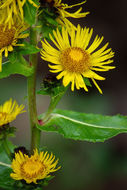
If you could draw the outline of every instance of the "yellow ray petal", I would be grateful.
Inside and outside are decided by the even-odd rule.
[[[96,82],[93,78],[91,78],[93,82],[97,88],[100,93],[103,94],[102,90],[100,88]]]
[[[93,78],[99,80],[106,80],[104,79],[106,78],[102,77],[94,72],[90,70],[88,71],[87,71],[83,73],[82,73],[84,77],[89,78]]]

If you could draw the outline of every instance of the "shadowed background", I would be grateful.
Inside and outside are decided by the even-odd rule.
[[[114,65],[116,65],[116,69],[100,74],[107,78],[105,81],[100,81],[99,84],[102,89],[104,94],[100,95],[95,87],[89,88],[89,92],[87,93],[83,90],[72,92],[69,89],[67,93],[63,98],[57,107],[65,109],[89,113],[94,113],[110,115],[119,114],[127,115],[127,103],[126,99],[127,95],[126,81],[127,83],[126,72],[127,67],[126,62],[127,55],[126,50],[126,39],[127,27],[126,23],[127,17],[126,13],[127,1],[123,0],[120,1],[116,0],[105,1],[99,0],[87,0],[87,3],[83,5],[83,11],[90,11],[90,14],[86,18],[76,19],[71,19],[76,26],[79,22],[83,28],[86,26],[95,29],[93,34],[94,38],[97,34],[100,36],[104,35],[104,44],[109,41],[109,45],[115,52]],[[54,153],[60,160],[60,164],[63,168],[56,174],[56,178],[52,180],[46,190],[56,189],[67,190],[113,190],[111,189],[120,190],[127,190],[127,134],[122,134],[109,140],[104,143],[96,143],[96,144],[78,141],[68,140],[57,134],[49,133],[42,133],[41,143],[45,150],[48,150]],[[0,103],[2,103],[11,97],[21,103],[25,104],[27,110],[27,92],[26,79],[21,76],[14,75],[6,79],[0,80]],[[27,113],[25,113],[17,117],[18,118],[13,123],[17,128],[16,138],[11,139],[16,145],[29,147],[30,138],[29,131],[29,123]],[[44,63],[39,57],[38,75],[37,88],[39,89],[42,78],[48,73],[48,68],[46,63]],[[46,110],[49,103],[49,97],[38,95],[37,99],[38,115]],[[80,0],[72,0],[68,1],[64,1],[64,3],[72,4],[80,2]]]

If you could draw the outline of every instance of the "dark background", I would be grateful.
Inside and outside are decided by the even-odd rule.
[[[97,0],[88,0],[83,6],[83,11],[90,11],[90,13],[87,17],[79,19],[71,19],[75,25],[76,24],[80,23],[84,28],[85,26],[94,28],[94,36],[98,35],[100,36],[104,35],[104,44],[109,41],[109,45],[115,52],[115,56],[113,65],[115,65],[116,69],[100,74],[106,77],[106,81],[100,81],[99,84],[103,91],[103,95],[100,95],[95,87],[89,89],[88,93],[82,90],[73,92],[69,90],[59,103],[58,108],[61,108],[90,113],[96,113],[110,115],[118,114],[127,115],[127,103],[126,99],[127,95],[127,76],[126,72],[127,68],[126,61],[127,57],[126,46],[127,42],[126,38],[127,32],[127,27],[126,23],[127,17],[127,0],[120,0],[122,1],[114,0],[107,1]],[[109,140],[104,143],[91,143],[78,141],[68,140],[57,134],[47,133],[43,133],[41,141],[43,149],[53,152],[60,160],[61,170],[57,172],[56,177],[52,180],[46,190],[56,189],[67,190],[122,190],[127,190],[127,134],[122,134]],[[27,95],[26,78],[15,75],[0,81],[0,99],[1,103],[7,100],[11,97],[15,99],[20,103],[27,104],[26,93]],[[17,120],[13,122],[13,125],[17,126],[17,131],[16,138],[12,139],[15,144],[29,148],[30,135],[29,134],[29,125],[27,113],[17,116]],[[49,102],[49,97],[37,96],[38,114],[42,113],[47,109]],[[39,57],[40,63],[38,69],[38,77],[37,88],[39,88],[42,77],[48,73],[48,67]],[[69,4],[73,4],[81,0],[73,0],[71,1],[62,1]]]

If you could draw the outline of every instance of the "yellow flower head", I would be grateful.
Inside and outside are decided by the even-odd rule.
[[[11,98],[10,100],[6,101],[3,105],[0,105],[0,126],[2,126],[11,122],[16,119],[17,115],[19,115],[21,113],[26,112],[22,109],[24,109],[24,105],[20,105],[20,107],[15,100],[13,103]]]
[[[22,34],[22,32],[26,30],[28,27],[29,26],[24,23],[25,24],[18,23],[19,20],[17,20],[14,25],[11,26],[11,28],[9,28],[3,24],[0,25],[0,73],[2,70],[2,55],[4,51],[5,53],[5,57],[8,57],[8,52],[14,51],[13,50],[13,46],[23,46],[23,44],[18,44],[18,39],[20,39],[28,37],[29,34],[28,33]]]
[[[68,5],[60,2],[63,0],[54,0],[55,4],[54,2],[54,8],[55,6],[58,10],[59,16],[57,19],[58,23],[62,24],[63,26],[64,24],[69,26],[72,27],[73,27],[72,23],[66,18],[68,17],[77,18],[81,18],[87,16],[85,15],[89,14],[89,12],[85,12],[81,13],[82,9],[82,7],[80,7],[77,11],[73,13],[69,13],[66,9],[68,9],[72,8],[76,6],[79,6],[85,3],[87,1],[84,1],[80,3],[72,5],[68,6],[70,5]]]
[[[98,89],[100,93],[102,93],[101,89],[100,89],[95,80],[102,80],[106,79],[104,78],[94,72],[97,71],[107,71],[116,67],[111,66],[107,66],[114,61],[111,59],[114,55],[114,52],[112,52],[111,48],[107,49],[108,43],[107,43],[102,47],[99,49],[97,49],[101,43],[103,39],[103,37],[99,38],[101,37],[96,36],[92,44],[90,46],[89,43],[92,36],[93,30],[94,29],[81,28],[79,24],[76,30],[72,29],[71,33],[66,29],[63,26],[61,34],[59,30],[53,31],[54,37],[54,38],[50,35],[49,35],[51,40],[55,44],[56,48],[52,47],[45,39],[43,43],[42,41],[43,50],[41,51],[42,59],[43,59],[52,63],[53,63],[53,65],[49,64],[50,69],[51,68],[50,72],[56,73],[60,73],[57,75],[57,79],[61,79],[63,76],[63,85],[66,87],[70,82],[71,84],[71,90],[74,91],[74,87],[75,85],[77,89],[84,88],[86,92],[87,91],[88,91],[87,87],[85,83],[84,78],[90,78]]]
[[[56,20],[57,20],[58,23],[64,26],[66,25],[67,26],[73,28],[71,27],[75,28],[75,27],[67,18],[67,17],[78,18],[84,17],[88,14],[90,13],[88,12],[80,12],[82,11],[82,7],[81,7],[76,11],[72,13],[68,12],[67,8],[68,9],[70,9],[74,7],[79,6],[85,3],[87,1],[84,1],[80,3],[68,6],[70,5],[62,3],[62,0],[46,0],[47,2],[52,4],[53,7],[57,9],[57,12],[59,16],[58,16]]]
[[[14,18],[17,17],[22,19],[23,20],[24,15],[23,11],[23,7],[27,0],[3,0],[1,1],[0,2],[0,11],[3,10],[5,10],[5,14],[2,15],[2,19],[0,20],[0,24],[8,24],[10,29],[11,25],[14,25]],[[33,2],[35,1],[29,0],[28,0],[30,4],[31,3],[33,6],[37,7],[37,5]]]
[[[58,158],[54,163],[55,157],[52,153],[49,156],[48,152],[40,152],[39,154],[37,148],[35,151],[34,149],[34,153],[31,157],[27,156],[29,155],[23,154],[20,150],[19,153],[15,153],[15,159],[13,159],[12,164],[12,168],[14,172],[10,174],[11,177],[16,180],[25,180],[27,184],[28,183],[32,183],[32,182],[36,184],[37,182],[37,180],[39,180],[50,177],[50,175],[49,174],[58,170],[61,167],[56,168],[57,162],[58,164]]]

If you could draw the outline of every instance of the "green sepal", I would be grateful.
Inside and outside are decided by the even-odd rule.
[[[20,53],[15,50],[11,53],[9,53],[8,57],[8,61],[4,62],[2,65],[2,72],[0,72],[0,79],[5,78],[13,74],[19,74],[23,75],[27,77],[31,75],[33,72],[33,67],[28,65],[28,63]]]
[[[52,97],[55,97],[60,95],[58,94],[64,93],[66,91],[67,87],[66,88],[62,85],[61,81],[56,79],[56,76],[49,76],[45,78],[44,77],[42,84],[41,83],[41,88],[38,92],[37,90],[37,94],[44,95],[48,95]]]
[[[32,26],[33,25],[35,24],[36,20],[37,12],[37,8],[32,5],[29,1],[26,1],[23,8],[24,12],[24,19],[26,22],[27,23]],[[36,3],[34,4],[39,4],[38,0],[33,1]]]
[[[92,86],[89,79],[87,78],[83,78],[84,81],[86,85],[92,87]]]
[[[37,183],[43,186],[48,186],[50,180],[51,180],[56,176],[49,176],[49,177],[42,180],[39,181],[41,182]]]
[[[33,190],[43,190],[43,187],[47,186],[50,180],[54,178],[54,176],[50,176],[50,177],[40,180],[37,180],[37,184],[32,183],[28,184],[23,180],[20,182],[20,187],[21,185],[20,189],[22,190],[24,189]]]
[[[41,51],[40,50],[39,48],[34,46],[34,45],[31,44],[26,41],[25,41],[22,43],[24,46],[17,47],[17,52],[18,52],[22,55],[26,55],[35,54]]]
[[[15,136],[16,128],[15,127],[11,127],[8,125],[2,125],[4,126],[0,126],[0,142],[3,142],[1,141],[5,139],[5,137],[14,137]]]
[[[118,115],[112,116],[106,116],[95,114],[89,114],[76,112],[64,110],[55,110],[50,116],[48,120],[45,124],[41,125],[37,125],[38,129],[46,131],[56,132],[61,134],[66,138],[67,138],[75,140],[83,140],[91,142],[103,142],[108,139],[113,137],[121,133],[127,132],[127,117],[125,116]],[[43,115],[39,115],[39,120],[42,120],[42,124],[43,122]]]

